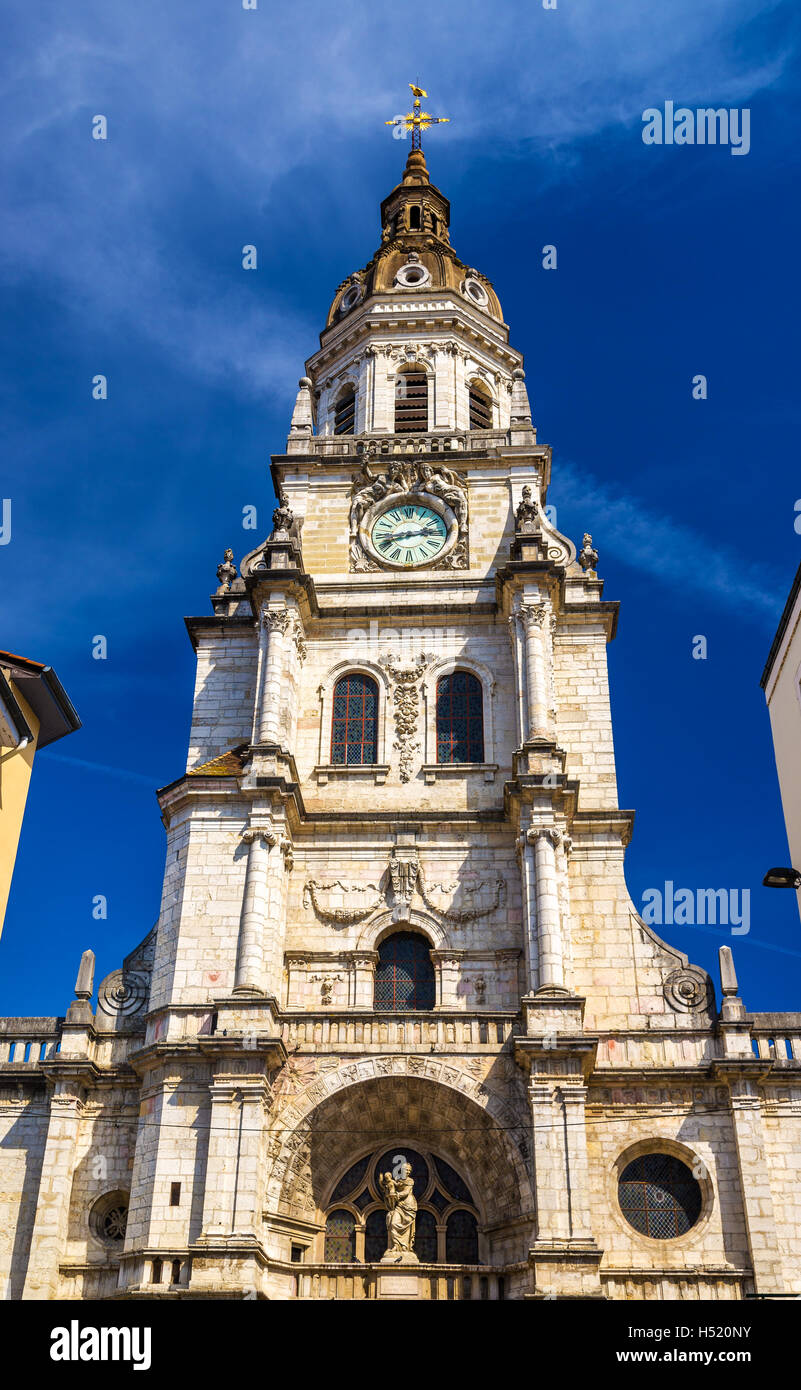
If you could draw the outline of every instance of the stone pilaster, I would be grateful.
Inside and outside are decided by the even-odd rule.
[[[775,1213],[762,1123],[761,1102],[755,1078],[740,1073],[730,1076],[730,1103],[745,1222],[754,1280],[754,1292],[758,1294],[783,1293],[784,1289],[782,1262],[779,1250]]]
[[[73,1077],[56,1078],[55,1088],[50,1101],[50,1115],[26,1276],[22,1296],[23,1300],[53,1300],[59,1295],[59,1265],[65,1251],[77,1144],[83,1109],[82,1090]]]

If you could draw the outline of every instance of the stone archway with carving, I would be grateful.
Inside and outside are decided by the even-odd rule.
[[[265,1198],[265,1219],[272,1214],[322,1227],[333,1178],[370,1147],[417,1142],[441,1154],[468,1182],[481,1215],[482,1228],[490,1233],[486,1257],[492,1262],[492,1231],[505,1232],[501,1260],[508,1261],[508,1237],[520,1239],[518,1258],[525,1259],[533,1230],[534,1204],[529,1171],[530,1125],[524,1088],[510,1072],[516,1067],[511,1058],[475,1058],[469,1062],[413,1054],[353,1059],[303,1059],[317,1068],[310,1083],[306,1072],[295,1095],[276,1078],[276,1103],[267,1140],[269,1170]]]

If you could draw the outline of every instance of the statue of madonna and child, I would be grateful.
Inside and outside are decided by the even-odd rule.
[[[414,1182],[411,1166],[403,1155],[397,1155],[393,1170],[379,1175],[378,1184],[387,1208],[386,1217],[388,1244],[382,1263],[419,1263],[414,1251],[415,1229],[417,1204],[414,1194]]]

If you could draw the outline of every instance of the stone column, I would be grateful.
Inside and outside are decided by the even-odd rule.
[[[555,854],[555,848],[561,841],[560,832],[553,827],[532,827],[527,831],[526,840],[534,844],[536,917],[539,960],[539,988],[565,989],[564,976],[563,948]]]
[[[285,677],[285,637],[291,618],[289,611],[285,607],[265,610],[262,615],[262,630],[265,635],[265,644],[262,657],[262,667],[258,714],[256,724],[257,735],[256,742],[260,744],[279,744],[281,737],[281,704],[282,688]]]
[[[243,899],[240,922],[233,993],[241,995],[264,995],[265,958],[264,943],[269,904],[269,894],[268,883],[270,870],[269,859],[271,849],[278,844],[278,837],[270,827],[249,827],[241,837],[249,846]]]
[[[550,615],[550,606],[542,602],[533,604],[523,603],[517,613],[525,635],[526,690],[528,722],[527,739],[542,738],[551,739],[553,734],[549,712],[550,704],[550,688],[546,636],[546,623]]]
[[[70,1200],[72,1191],[76,1148],[83,1106],[80,1091],[73,1078],[58,1079],[50,1101],[50,1115],[26,1276],[22,1296],[23,1300],[55,1300],[59,1291],[59,1264],[64,1254],[67,1237]]]
[[[754,1277],[754,1292],[759,1293],[783,1293],[784,1289],[782,1261],[778,1248],[778,1239],[768,1163],[766,1158],[760,1098],[756,1080],[741,1074],[730,1079],[730,1101],[745,1223]]]

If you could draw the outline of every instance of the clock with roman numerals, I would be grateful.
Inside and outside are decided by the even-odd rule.
[[[448,527],[443,517],[429,507],[416,502],[401,502],[384,511],[372,525],[370,537],[374,552],[382,559],[396,565],[406,567],[425,565],[435,560],[448,540]]]

